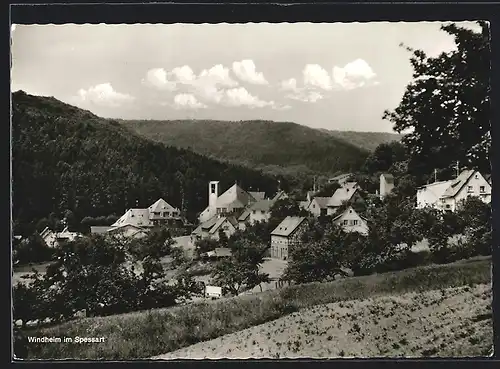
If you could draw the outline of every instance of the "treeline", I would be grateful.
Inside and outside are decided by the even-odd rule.
[[[54,260],[43,275],[36,273],[29,275],[30,280],[26,283],[19,282],[13,289],[14,313],[14,321],[21,320],[24,327],[28,321],[38,320],[40,323],[48,319],[54,323],[68,320],[83,310],[86,316],[102,316],[141,310],[171,306],[197,295],[203,294],[203,288],[187,275],[182,273],[178,274],[172,279],[166,277],[166,269],[162,262],[162,257],[169,256],[172,260],[171,265],[175,267],[186,263],[182,250],[173,246],[172,237],[167,229],[159,229],[149,233],[147,237],[126,242],[122,239],[97,235],[77,240],[54,250],[55,254]]]
[[[100,118],[88,112],[63,103],[53,98],[32,96],[18,90],[12,97],[13,202],[14,233],[28,235],[34,231],[37,222],[53,213],[62,218],[67,210],[72,211],[78,223],[85,217],[97,218],[114,214],[123,214],[128,208],[148,206],[161,197],[172,205],[181,209],[189,220],[194,221],[197,214],[206,207],[208,195],[208,181],[219,180],[223,190],[237,181],[244,189],[265,191],[270,197],[277,189],[277,178],[247,168],[221,163],[186,150],[169,147],[144,139],[124,128],[117,122]]]

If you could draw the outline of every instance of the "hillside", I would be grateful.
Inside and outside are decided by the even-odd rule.
[[[356,342],[344,355],[377,353],[377,343],[386,348],[394,346],[387,354],[400,353],[422,356],[427,348],[438,348],[437,352],[427,352],[430,356],[446,354],[454,356],[471,354],[484,355],[492,343],[491,290],[491,257],[465,260],[449,264],[424,266],[400,271],[367,276],[346,278],[330,282],[288,286],[281,289],[213,301],[209,300],[197,303],[110,316],[84,318],[49,327],[27,329],[16,338],[15,348],[17,357],[35,359],[97,359],[120,360],[157,357],[171,357],[191,348],[194,356],[213,355],[211,340],[232,334],[238,336],[226,336],[218,352],[229,349],[226,339],[253,337],[247,342],[247,351],[256,343],[257,355],[268,354],[263,348],[286,341],[286,334],[301,333],[300,346],[312,338],[321,343],[332,344],[334,334],[341,335],[334,340],[346,339],[346,345]],[[70,343],[28,343],[26,336],[69,337],[106,337],[105,343],[81,345]],[[418,332],[426,328],[426,322],[436,322],[438,331],[442,335],[436,344],[427,342],[434,334],[426,331],[414,343],[407,337],[409,344],[404,347],[399,341],[403,339],[408,325],[413,324]],[[367,335],[377,328],[363,325],[373,322],[375,316],[379,322],[379,331],[390,333],[389,340],[374,342]],[[364,328],[357,333],[354,327],[353,317],[359,318]],[[268,339],[267,334],[274,330],[283,335]],[[330,354],[339,356],[341,350],[334,349]],[[265,329],[263,337],[256,337],[261,329]],[[338,326],[327,327],[329,322],[335,322]],[[320,334],[329,329],[333,330],[328,335]],[[284,329],[288,323],[293,324],[289,330]],[[238,345],[239,340],[232,340],[232,344]],[[421,347],[412,352],[408,348]],[[244,351],[248,355],[256,352]],[[460,340],[452,343],[454,337]],[[337,331],[339,322],[342,329]]]
[[[274,173],[278,171],[283,173],[303,173],[308,171],[326,174],[332,174],[339,171],[353,171],[359,168],[369,154],[369,150],[352,144],[329,133],[293,123],[264,121],[241,121],[237,122],[200,120],[164,121],[123,121],[122,124],[143,136],[172,146],[191,149],[196,152],[216,158],[266,170]]]
[[[115,121],[98,117],[91,113],[61,102],[54,98],[33,96],[19,91],[12,95],[13,215],[16,231],[22,232],[29,223],[48,216],[51,212],[60,213],[68,209],[72,210],[77,218],[114,214],[121,215],[128,207],[146,207],[161,197],[176,207],[184,207],[191,219],[207,205],[208,181],[220,179],[223,190],[236,181],[246,189],[258,188],[272,195],[277,189],[276,179],[251,169],[222,163],[186,150],[165,146],[134,134]]]
[[[347,142],[355,146],[366,150],[373,151],[375,150],[377,146],[383,143],[389,143],[395,141],[399,141],[402,139],[403,135],[395,133],[383,132],[369,132],[347,131],[341,131],[322,129],[322,131],[331,135],[337,138]]]
[[[215,359],[308,358],[321,359],[339,357],[448,357],[487,356],[493,346],[493,333],[491,303],[492,293],[491,284],[481,284],[471,288],[467,286],[398,295],[394,295],[320,305],[294,313],[285,317],[238,332],[200,343],[158,357],[154,359]]]

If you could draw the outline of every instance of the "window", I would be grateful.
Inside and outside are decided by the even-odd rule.
[[[472,191],[473,193],[473,186],[467,186],[467,192],[471,193]]]
[[[215,194],[216,192],[216,186],[215,184],[211,184],[211,194]]]
[[[253,214],[256,214],[256,210],[253,210]]]
[[[480,193],[485,193],[485,186],[480,186]]]
[[[348,225],[348,220],[343,220],[343,225],[346,226]]]
[[[358,221],[356,218],[354,221],[353,219],[353,224],[354,226],[358,225]]]
[[[261,214],[265,214],[265,211],[263,210],[261,210]]]

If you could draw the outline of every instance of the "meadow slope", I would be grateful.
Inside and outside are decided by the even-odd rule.
[[[312,307],[264,324],[181,349],[153,359],[204,359],[287,358],[380,357],[448,357],[487,356],[493,344],[492,314],[491,309],[492,292],[490,284],[482,284],[472,287],[468,286],[429,291],[422,293],[410,293],[334,303]]]
[[[65,358],[121,360],[143,358],[150,358],[233,333],[276,320],[315,306],[358,300],[372,299],[383,296],[397,296],[407,293],[415,293],[466,286],[487,285],[491,283],[491,258],[482,257],[445,265],[432,265],[383,274],[348,278],[326,283],[316,283],[290,286],[282,289],[231,298],[177,306],[172,308],[138,312],[104,317],[84,318],[51,327],[30,329],[19,333],[15,340],[15,352],[17,357],[31,359],[61,359]],[[104,343],[94,344],[76,345],[72,343],[28,343],[27,336],[84,337],[105,337]],[[486,292],[483,296],[489,296],[483,306],[491,304],[491,296]],[[472,306],[476,303],[464,296],[463,300]],[[296,319],[294,314],[287,319]],[[479,293],[479,289],[472,293]],[[452,295],[452,291],[446,293]]]

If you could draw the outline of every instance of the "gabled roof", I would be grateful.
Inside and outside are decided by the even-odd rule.
[[[144,229],[140,227],[133,224],[122,224],[124,225],[113,226],[108,229],[108,232],[112,232],[117,230],[121,230],[125,228],[131,228],[137,230],[142,230]]]
[[[242,207],[246,206],[250,203],[254,202],[255,200],[251,195],[236,184],[232,186],[216,199],[216,207],[220,208],[231,207]]]
[[[222,225],[226,222],[227,222],[233,225],[233,226],[237,226],[237,222],[235,218],[234,220],[234,217],[220,217],[217,221],[209,231],[210,234],[213,234],[217,232]]]
[[[351,213],[358,216],[360,218],[366,222],[367,222],[367,219],[363,216],[358,213],[350,206],[349,206],[340,214],[338,216],[334,217],[332,221],[336,221],[337,220],[343,216],[348,213]]]
[[[329,200],[327,206],[336,207],[341,206],[343,202],[348,201],[351,199],[358,189],[354,186],[348,186],[344,187],[338,188]]]
[[[164,200],[161,198],[158,200],[148,208],[150,212],[155,212],[174,211],[178,211],[178,209],[173,207]]]
[[[287,237],[291,235],[306,219],[305,217],[295,217],[287,216],[271,233],[271,235],[282,236]]]
[[[263,200],[265,197],[265,192],[259,192],[250,191],[248,192],[256,201]]]
[[[446,190],[448,189],[451,183],[451,181],[438,181],[440,182],[436,182],[420,187],[419,190],[424,189],[427,191],[431,192],[436,198],[441,198]]]
[[[270,210],[274,203],[272,200],[266,199],[265,200],[261,200],[256,202],[249,207],[249,210],[254,211],[252,210],[261,211],[270,211]]]
[[[327,208],[330,197],[313,197],[315,198],[311,201],[315,201],[321,209]]]
[[[246,210],[238,217],[238,221],[242,222],[243,220],[243,222],[249,217],[250,213],[250,211],[248,210]]]
[[[278,193],[273,197],[272,201],[275,202],[283,198],[285,198],[289,196],[283,191],[278,191]]]
[[[443,194],[442,196],[445,197],[452,197],[456,196],[461,189],[469,182],[469,180],[476,171],[474,170],[464,170],[456,179],[452,181],[450,185]]]
[[[111,226],[115,227],[127,224],[130,224],[138,226],[147,226],[150,224],[149,217],[149,209],[130,209]]]

